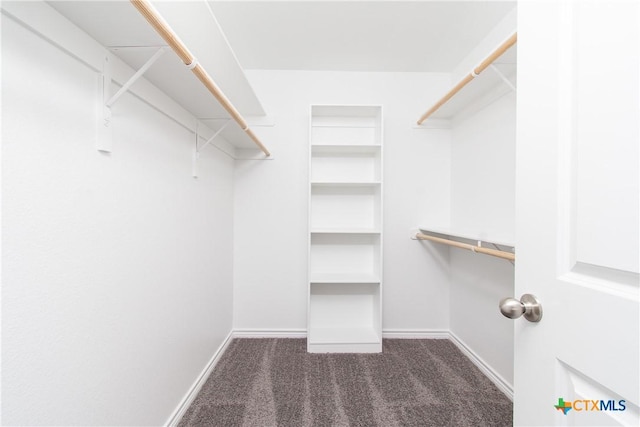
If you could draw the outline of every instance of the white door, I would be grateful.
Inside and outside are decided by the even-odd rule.
[[[639,106],[640,6],[637,0],[623,1],[520,1],[518,7],[518,88],[516,214],[517,228],[516,299],[526,293],[534,294],[542,302],[543,316],[539,323],[528,322],[523,317],[515,320],[514,425],[640,425],[638,408],[640,367],[639,350],[639,158],[640,110]]]

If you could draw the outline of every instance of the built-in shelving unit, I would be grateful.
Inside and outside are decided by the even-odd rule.
[[[418,126],[425,124],[430,120],[435,122],[446,123],[455,118],[461,118],[516,89],[517,66],[516,62],[517,54],[517,33],[514,33],[502,43],[468,74],[428,109],[418,120]]]
[[[308,352],[380,352],[382,348],[381,325],[382,274],[382,109],[378,106],[323,106],[311,106],[309,182],[309,287],[308,310]]]

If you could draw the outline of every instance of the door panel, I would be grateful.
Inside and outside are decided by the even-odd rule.
[[[625,1],[541,2],[524,2],[518,4],[518,95],[516,189],[516,226],[517,232],[516,297],[530,292],[540,299],[544,312],[540,323],[534,324],[519,318],[515,327],[514,424],[522,425],[638,425],[640,392],[639,232],[639,116],[640,8],[638,2]],[[565,411],[557,410],[559,398],[572,408]]]
[[[608,289],[589,285],[589,277],[579,279],[572,274],[559,278],[557,286],[562,289],[560,300],[562,304],[559,308],[559,329],[564,331],[556,334],[556,358],[576,371],[584,373],[607,389],[613,390],[631,402],[638,402],[638,378],[640,374],[638,360],[638,299]],[[562,305],[566,305],[567,310],[562,310]],[[594,400],[601,397],[593,396]],[[574,279],[577,283],[569,281]]]
[[[638,122],[640,115],[638,101],[638,16],[630,2],[575,2],[568,18],[574,29],[568,55],[573,55],[573,64],[566,64],[571,67],[572,81],[565,81],[574,95],[569,113],[574,120],[571,137],[573,154],[565,161],[575,161],[576,173],[576,261],[639,273],[638,238],[640,225],[638,219],[639,204],[637,195],[640,191],[640,182],[638,178]]]
[[[563,362],[559,361],[557,365],[558,393],[566,401],[574,403],[571,409],[560,419],[565,422],[561,425],[578,426],[615,426],[620,425],[633,426],[638,417],[638,407],[627,402],[621,403],[624,397],[604,387],[597,381],[573,369]],[[599,400],[605,402],[594,404],[599,408],[607,408],[604,410],[594,411],[593,396],[600,396]],[[625,411],[611,409],[622,409],[623,404]],[[554,405],[558,405],[557,400]],[[576,400],[580,403],[575,404]]]

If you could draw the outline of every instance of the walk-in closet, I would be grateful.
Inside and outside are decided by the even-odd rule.
[[[404,1],[37,0],[1,2],[1,367],[0,425],[333,426],[640,425],[640,127],[640,4],[636,1]]]

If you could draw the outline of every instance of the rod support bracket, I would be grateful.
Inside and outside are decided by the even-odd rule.
[[[157,49],[157,51],[147,60],[145,64],[130,77],[115,94],[111,95],[111,88],[113,80],[113,64],[114,58],[110,52],[105,53],[103,60],[103,69],[100,77],[99,92],[97,96],[98,102],[96,117],[96,150],[104,152],[111,152],[113,143],[112,114],[111,108],[132,85],[143,76],[145,72],[149,69],[166,50],[168,48],[163,46]],[[123,46],[118,49],[124,49]]]
[[[112,82],[112,67],[111,62],[112,58],[108,52],[103,56],[103,68],[102,73],[99,77],[98,87],[96,97],[97,103],[96,107],[95,138],[95,145],[97,150],[103,152],[111,152],[113,141],[112,116],[111,108],[106,104],[110,96],[110,90]]]
[[[500,69],[493,64],[492,64],[488,67],[493,70],[496,74],[513,92],[517,92],[517,88],[516,87],[505,75]]]
[[[129,79],[122,86],[116,93],[104,103],[109,107],[113,106],[117,101],[136,81],[140,79],[149,68],[163,55],[166,50],[166,47],[160,47]]]
[[[198,143],[200,136],[198,130],[198,119],[196,119],[195,132],[195,142],[192,155],[192,177],[197,178],[198,176],[198,171],[197,164],[200,153],[205,147],[213,142],[224,130],[231,122],[231,119],[226,120],[224,124],[209,138],[206,141],[203,145],[199,147]]]

